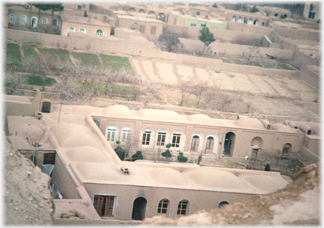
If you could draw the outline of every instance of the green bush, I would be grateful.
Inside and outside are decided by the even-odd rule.
[[[172,157],[172,155],[170,151],[171,150],[166,150],[166,151],[161,153],[161,155],[165,157],[167,159],[171,157]]]
[[[280,19],[284,19],[287,18],[283,15],[282,15],[278,18]]]
[[[126,153],[124,149],[123,150],[121,146],[117,146],[117,148],[115,148],[115,151],[118,156],[121,160],[124,160],[125,159],[125,155]]]
[[[217,8],[218,8],[217,4],[215,2],[212,7]]]
[[[132,156],[133,160],[135,161],[139,159],[143,159],[142,151],[135,151],[137,152],[133,155]]]
[[[187,162],[188,158],[182,155],[184,154],[181,152],[180,151],[178,157],[177,155],[177,160],[180,162]]]
[[[172,146],[171,143],[167,143],[169,144],[166,144],[166,148],[168,149]]]

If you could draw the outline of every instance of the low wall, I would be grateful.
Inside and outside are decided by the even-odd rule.
[[[266,27],[264,26],[250,25],[243,23],[241,23],[229,21],[227,27],[227,31],[236,31],[240,32],[249,33],[249,34],[254,33],[262,36],[265,35],[270,36],[273,30],[272,28]]]
[[[301,151],[304,157],[306,157],[308,165],[309,164],[316,163],[320,162],[320,157],[313,153],[305,147],[303,147],[302,146]]]
[[[299,40],[317,41],[320,39],[321,31],[316,30],[304,29],[298,29],[286,27],[283,27],[278,25],[274,25],[274,29],[278,34],[279,35],[283,37],[289,37],[290,39]]]
[[[302,80],[313,87],[318,89],[319,91],[320,87],[320,71],[316,72],[312,70],[309,67],[305,66],[307,67],[303,67],[300,72],[300,79]],[[314,67],[316,67],[315,65]]]
[[[294,54],[294,51],[275,48],[259,47],[244,45],[225,43],[213,42],[209,47],[215,52],[222,54],[234,55],[242,57],[243,56],[247,57],[251,52],[251,57],[257,57],[266,58],[266,54],[282,59],[292,59]]]
[[[261,40],[264,35],[265,34],[254,33],[238,31],[228,30],[219,30],[215,28],[210,28],[210,32],[213,33],[215,39],[218,40],[232,41],[234,38],[239,37],[245,37],[245,36],[250,38],[259,39]]]
[[[319,61],[315,59],[314,59],[303,53],[296,51],[294,57],[290,60],[290,64],[300,69],[302,66],[311,65],[317,65],[318,67]]]

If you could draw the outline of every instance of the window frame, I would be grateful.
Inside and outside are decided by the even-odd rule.
[[[28,20],[27,15],[23,14],[21,15],[20,16],[20,24],[25,25],[26,25]],[[21,20],[24,18],[24,21]]]
[[[48,20],[49,22],[48,18],[44,17],[43,19],[42,17],[42,24],[48,24]],[[44,21],[45,19],[46,23],[44,23]]]
[[[148,130],[144,130],[146,131],[143,131],[142,138],[142,147],[149,147],[150,145],[152,131]]]
[[[157,141],[156,146],[161,147],[165,146],[166,136],[167,133],[165,132],[158,132],[157,139]],[[159,138],[160,135],[160,140]]]
[[[177,218],[179,218],[187,215],[188,214],[189,202],[188,200],[182,200],[178,203],[177,214]],[[185,207],[185,208],[182,207],[186,206]]]
[[[165,199],[161,199],[159,202],[157,211],[157,215],[159,216],[166,217],[168,216],[168,212],[170,201],[168,199],[164,198]],[[165,206],[166,203],[166,208]]]
[[[181,138],[182,134],[180,133],[173,133],[172,136],[171,144],[171,148],[176,149],[180,149]],[[173,139],[175,138],[176,140]],[[178,141],[180,142],[177,142]]]
[[[69,32],[75,32],[75,28],[73,26],[69,27],[69,31],[68,29]],[[73,27],[73,31],[72,30]]]
[[[9,16],[9,23],[14,24],[16,23],[17,19],[17,15],[14,13],[10,13]]]
[[[79,32],[86,34],[86,29],[85,28],[81,28],[80,27]],[[83,29],[85,31],[80,31]]]
[[[103,30],[102,29],[98,29],[96,32],[97,35],[104,36]],[[101,31],[101,33],[99,32],[97,31]]]

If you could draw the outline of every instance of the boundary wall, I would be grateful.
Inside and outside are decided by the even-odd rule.
[[[320,39],[321,31],[316,30],[304,29],[296,29],[288,27],[283,27],[278,25],[274,25],[274,29],[278,34],[279,35],[283,37],[289,37],[290,39],[299,40],[317,41]]]
[[[300,79],[307,83],[308,84],[318,89],[319,91],[320,87],[320,73],[317,73],[313,71],[308,67],[306,66],[307,67],[303,67],[300,72]]]
[[[231,55],[236,55],[242,57],[247,57],[251,52],[251,57],[256,57],[267,58],[266,54],[282,59],[292,59],[294,55],[294,50],[287,50],[276,48],[258,47],[246,45],[244,45],[225,43],[213,42],[210,46],[215,53],[216,49],[220,54],[224,53]]]
[[[314,65],[318,66],[320,62],[321,61],[312,58],[305,54],[298,51],[296,51],[294,57],[290,60],[290,64],[297,67],[298,68],[302,68],[300,67],[310,65]]]
[[[228,21],[227,28],[227,30],[234,31],[244,32],[249,34],[254,33],[260,35],[265,35],[270,36],[273,30],[273,28],[267,27],[265,26],[251,25],[243,23]]]
[[[126,44],[119,41],[110,41],[106,39],[89,38],[71,37],[64,37],[41,33],[28,32],[17,30],[6,29],[6,38],[15,41],[22,42],[27,39],[39,39],[40,44],[55,48],[57,48],[57,43],[60,43],[61,47],[67,46],[66,49],[72,51],[82,50],[82,51],[86,52],[86,44],[91,43],[93,52],[108,54],[115,54],[117,53],[135,56],[142,56],[148,58],[154,58],[174,61],[188,64],[201,65],[211,65],[219,70],[226,70],[239,73],[254,73],[260,75],[270,74],[271,75],[279,74],[296,76],[300,72],[289,70],[272,69],[250,66],[245,66],[234,64],[223,63],[223,61],[219,59],[206,58],[172,53],[167,52],[163,52],[156,48],[145,47],[136,45]]]

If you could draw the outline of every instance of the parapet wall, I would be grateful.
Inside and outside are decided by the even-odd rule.
[[[298,40],[319,41],[318,40],[320,39],[321,31],[316,30],[304,29],[299,29],[284,27],[278,25],[274,25],[274,29],[278,34],[279,35],[283,37],[287,37],[291,39]]]

